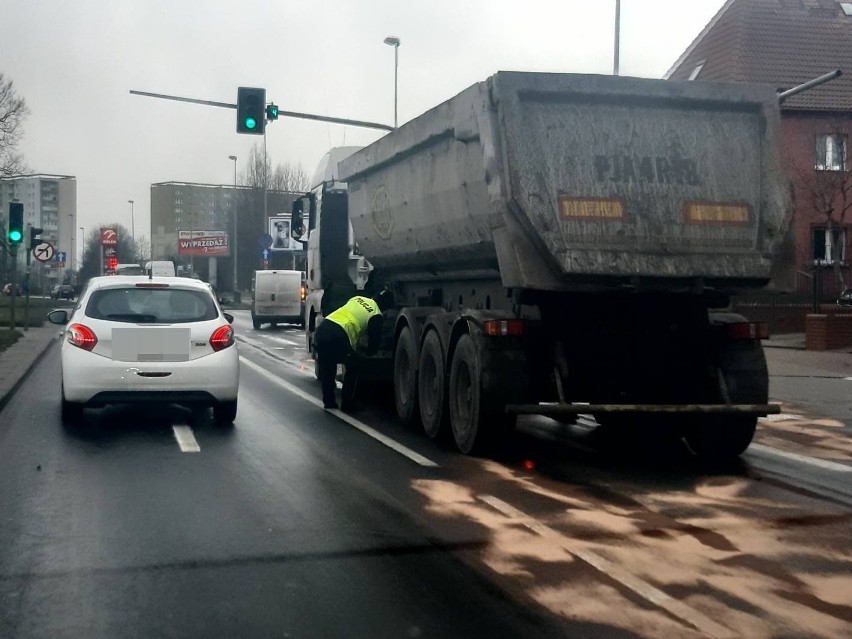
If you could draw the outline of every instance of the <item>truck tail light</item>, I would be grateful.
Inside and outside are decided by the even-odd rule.
[[[300,289],[300,297],[301,301],[305,301],[306,300],[307,292],[306,286],[302,285]]]
[[[489,336],[522,336],[524,333],[524,320],[510,319],[512,320],[489,320],[484,323],[483,332]]]
[[[233,330],[230,326],[226,325],[218,328],[214,331],[209,340],[210,345],[213,349],[215,353],[229,347],[234,344],[234,334]]]
[[[768,324],[764,322],[749,322],[747,323],[741,323],[727,324],[725,328],[727,338],[733,340],[746,340],[769,339],[769,333]]]
[[[86,326],[78,323],[75,323],[68,326],[66,330],[68,334],[68,342],[73,345],[87,351],[92,351],[98,341],[94,332]]]

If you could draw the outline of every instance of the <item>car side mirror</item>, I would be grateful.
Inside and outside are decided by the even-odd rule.
[[[223,311],[223,315],[226,320],[227,320],[229,324],[232,324],[234,320],[234,316],[231,314]]]
[[[68,314],[66,310],[58,309],[54,310],[47,314],[47,318],[49,322],[54,324],[61,325],[66,325],[68,322]]]

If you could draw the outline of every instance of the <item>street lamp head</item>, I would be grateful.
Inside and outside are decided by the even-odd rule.
[[[401,42],[399,38],[393,36],[389,36],[384,39],[384,43],[390,46],[398,47],[399,46]]]
[[[228,158],[229,159],[233,161],[235,161],[237,160],[237,156],[233,155],[229,155]]]

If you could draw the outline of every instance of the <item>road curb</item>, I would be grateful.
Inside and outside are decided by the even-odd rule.
[[[0,410],[2,410],[29,375],[35,366],[49,349],[57,340],[58,335],[54,334],[50,339],[49,338],[39,350],[37,344],[34,351],[31,351],[31,360],[26,366],[23,372],[13,384],[4,392],[0,395]]]

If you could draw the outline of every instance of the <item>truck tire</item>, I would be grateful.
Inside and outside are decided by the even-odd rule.
[[[453,355],[450,371],[448,401],[450,422],[454,439],[459,450],[465,454],[479,454],[506,435],[514,426],[516,416],[507,414],[502,410],[504,406],[500,401],[486,396],[481,385],[481,372],[474,339],[468,334],[464,334],[459,340]]]
[[[393,374],[394,386],[394,396],[397,415],[406,426],[415,426],[419,416],[419,412],[417,396],[417,369],[418,353],[417,346],[410,328],[406,326],[402,330],[397,340],[394,355],[394,370]]]
[[[745,415],[728,415],[724,416],[699,416],[689,421],[684,436],[687,445],[702,460],[713,463],[730,461],[744,452],[751,443],[756,429],[757,417]],[[720,349],[720,369],[732,403],[768,404],[768,371],[762,345],[756,340],[726,342]]]
[[[252,322],[253,328],[258,331],[261,327],[262,322],[261,322],[259,318],[252,314]]]
[[[431,439],[441,438],[447,431],[446,388],[446,371],[444,362],[443,351],[438,334],[433,330],[429,330],[423,342],[420,354],[418,372],[418,395],[421,421],[425,432]]]

